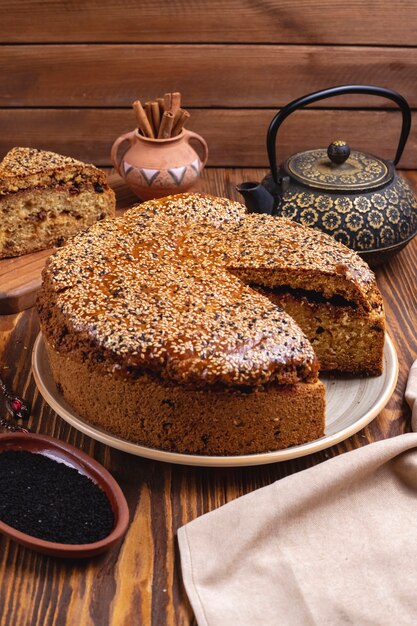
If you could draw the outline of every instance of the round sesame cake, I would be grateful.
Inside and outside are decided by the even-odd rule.
[[[319,363],[313,347],[297,323],[264,290],[274,290],[277,285],[319,294],[329,303],[336,294],[355,317],[383,327],[382,302],[371,270],[357,255],[327,236],[284,219],[246,215],[244,206],[226,199],[185,193],[137,205],[117,219],[99,222],[52,255],[45,269],[39,303],[40,321],[54,378],[64,396],[82,417],[115,434],[146,446],[178,452],[211,455],[230,455],[262,452],[299,444],[324,435],[324,386],[318,379]]]

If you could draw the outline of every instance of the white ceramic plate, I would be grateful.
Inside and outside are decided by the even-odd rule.
[[[223,467],[261,465],[296,458],[325,449],[351,436],[367,425],[384,408],[395,388],[398,375],[398,360],[391,338],[386,334],[384,356],[384,371],[380,377],[367,378],[321,377],[326,387],[327,402],[325,436],[315,441],[281,450],[265,453],[228,457],[191,455],[176,453],[146,447],[122,439],[92,425],[76,414],[57,389],[52,377],[43,339],[39,334],[33,347],[32,366],[36,383],[44,399],[58,415],[74,427],[92,438],[110,446],[132,454],[160,461],[187,465]]]

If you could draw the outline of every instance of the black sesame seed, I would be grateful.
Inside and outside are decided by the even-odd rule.
[[[74,468],[39,454],[23,451],[6,450],[0,454],[0,519],[5,523],[29,535],[49,541],[70,544],[79,544],[92,543],[104,538],[111,532],[114,526],[114,515],[106,495],[94,482]]]

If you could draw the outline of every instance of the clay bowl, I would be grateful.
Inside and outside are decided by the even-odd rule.
[[[103,539],[93,543],[85,544],[64,544],[43,540],[24,533],[0,521],[0,532],[24,546],[48,555],[69,558],[84,558],[94,556],[107,550],[120,540],[127,530],[129,519],[129,513],[126,500],[117,482],[105,468],[92,458],[72,445],[48,436],[17,432],[13,433],[0,435],[0,454],[7,450],[22,450],[34,453],[41,453],[46,454],[51,458],[64,461],[92,480],[105,492],[111,505],[116,523],[111,533]]]

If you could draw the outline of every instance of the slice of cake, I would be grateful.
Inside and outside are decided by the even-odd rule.
[[[200,206],[199,225],[195,225],[182,236],[180,245],[183,257],[193,254],[197,259],[208,258],[224,267],[253,289],[259,292],[274,304],[284,309],[297,323],[309,340],[319,360],[321,371],[335,371],[358,375],[380,375],[382,371],[385,333],[385,319],[381,295],[377,287],[375,276],[368,266],[357,254],[328,235],[284,218],[265,215],[251,215],[236,213],[235,219],[214,230],[207,237],[207,227],[202,222]],[[131,209],[125,216],[126,221],[143,211],[149,211],[153,204],[149,202]],[[167,198],[160,202],[158,212],[168,217],[173,210]]]
[[[0,258],[19,256],[62,244],[66,239],[96,222],[110,216],[115,216],[115,197],[107,182],[105,174],[94,166],[56,153],[30,148],[15,147],[9,152],[0,164]]]
[[[298,324],[309,340],[319,360],[321,371],[336,371],[364,375],[380,375],[382,371],[385,330],[385,319],[382,299],[373,274],[368,265],[354,252],[336,241],[328,235],[283,218],[268,216],[248,216],[238,225],[239,243],[237,249],[229,257],[229,270],[255,289],[259,290],[275,304],[283,308]],[[238,239],[234,233],[233,240]]]

